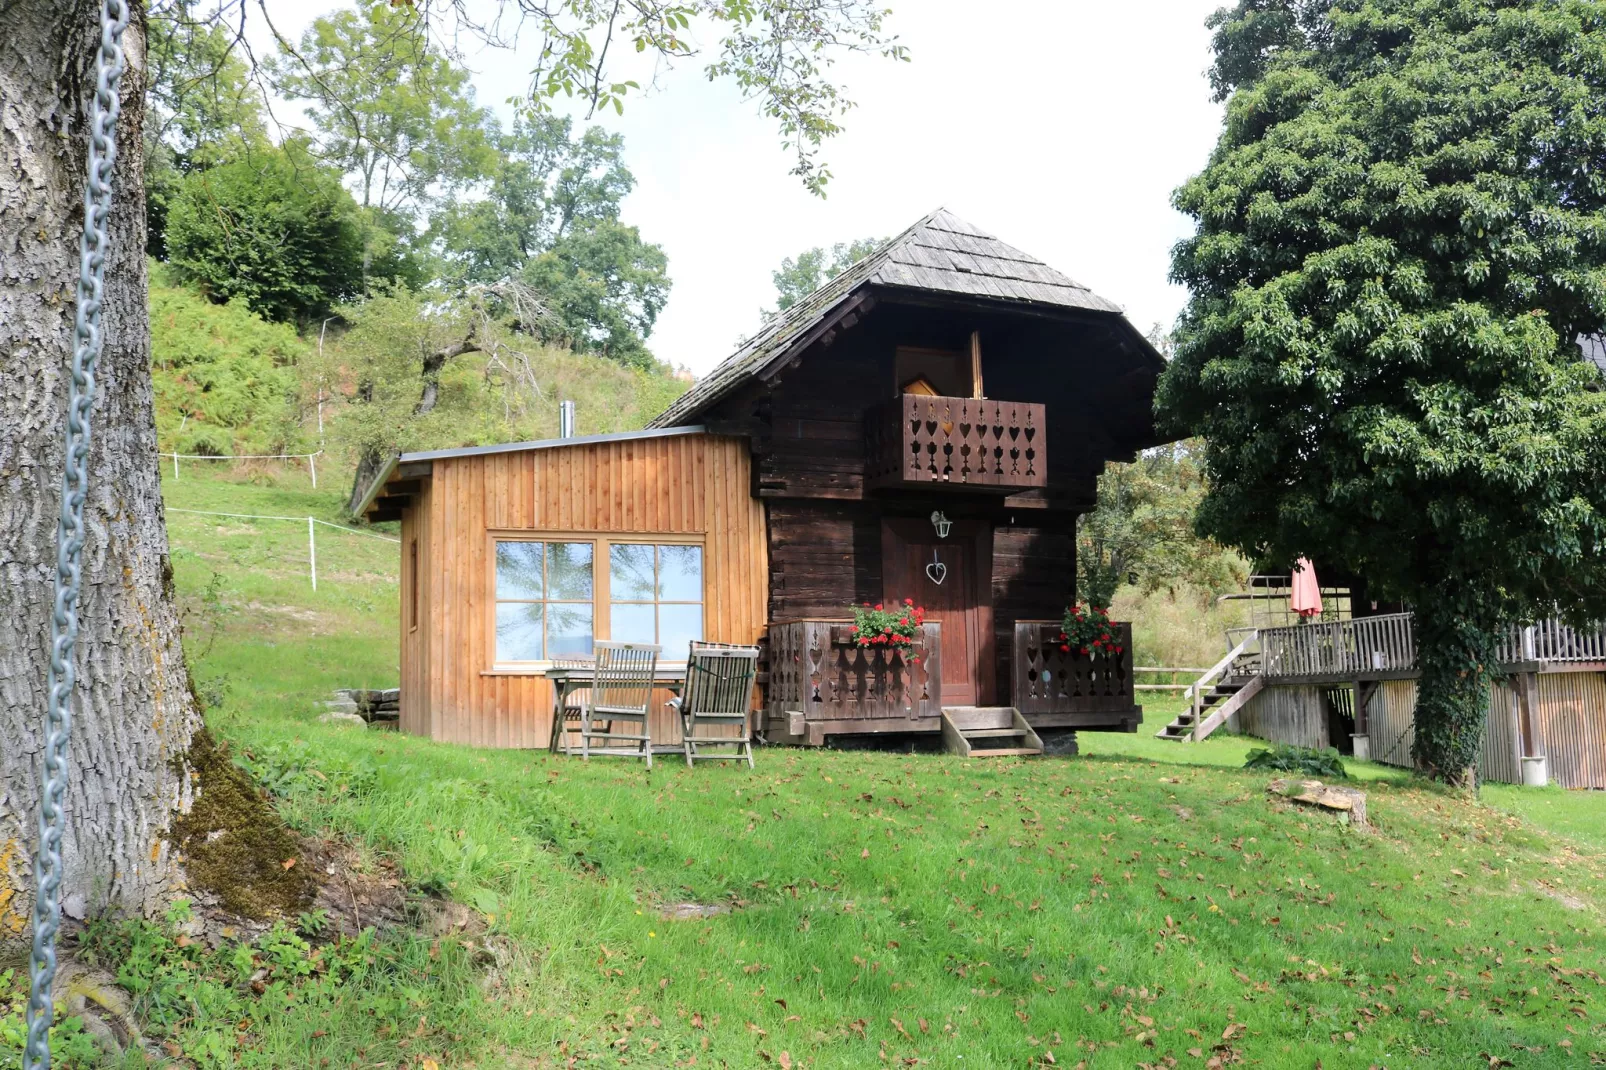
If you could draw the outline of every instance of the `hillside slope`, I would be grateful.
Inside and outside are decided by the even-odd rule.
[[[383,938],[392,961],[429,964],[422,972],[374,975],[369,1009],[330,1030],[324,1014],[263,1007],[239,1041],[243,1065],[347,1065],[482,1067],[571,1065],[860,1067],[877,1062],[943,1066],[1395,1066],[1461,1068],[1507,1058],[1520,1067],[1575,1065],[1602,1046],[1606,843],[1571,841],[1523,818],[1447,796],[1388,771],[1367,766],[1373,834],[1266,801],[1263,777],[1230,767],[1238,741],[1126,755],[1127,737],[1089,739],[1095,758],[963,762],[949,757],[761,750],[756,771],[562,759],[529,752],[485,752],[315,722],[330,687],[395,683],[395,546],[320,530],[318,592],[306,581],[305,526],[172,514],[169,525],[198,681],[217,702],[209,718],[259,770],[295,769],[280,803],[295,825],[352,837],[369,867],[393,862],[412,885],[459,901],[488,933],[449,941],[399,930]],[[291,471],[259,485],[188,476],[166,487],[170,506],[333,518],[338,500]]]

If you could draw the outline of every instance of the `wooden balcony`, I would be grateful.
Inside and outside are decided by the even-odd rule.
[[[774,739],[820,745],[826,735],[939,730],[941,709],[941,625],[936,622],[923,624],[923,637],[911,648],[858,647],[852,640],[852,622],[831,620],[801,620],[771,623],[768,630],[768,679],[765,702],[767,732]]]
[[[1136,704],[1133,684],[1131,623],[1112,623],[1124,653],[1116,657],[1087,656],[1059,649],[1060,621],[1017,621],[1014,627],[1012,658],[1012,703],[1034,727],[1064,727],[1097,728],[1135,731],[1143,710]]]
[[[943,487],[1009,491],[1046,487],[1045,405],[1039,404],[905,394],[868,412],[866,419],[866,486],[873,488],[924,488]]]

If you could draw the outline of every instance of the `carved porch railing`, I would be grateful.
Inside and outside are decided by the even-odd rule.
[[[1138,712],[1134,697],[1130,622],[1111,623],[1123,652],[1116,657],[1082,655],[1077,651],[1063,652],[1058,637],[1061,633],[1059,621],[1017,621],[1014,627],[1012,673],[1014,706],[1029,718],[1056,715],[1110,714],[1135,723]]]
[[[899,398],[870,410],[866,418],[866,484],[872,487],[946,486],[1009,490],[1045,487],[1047,483],[1044,404],[904,394]]]
[[[865,731],[889,731],[896,727],[889,722],[939,718],[941,710],[940,623],[924,623],[922,636],[911,648],[857,647],[851,638],[852,624],[844,621],[804,620],[771,623],[768,629],[769,675],[765,702],[768,724],[784,723],[789,714],[801,713],[805,723],[830,722],[834,733],[854,731],[846,722],[865,722]]]

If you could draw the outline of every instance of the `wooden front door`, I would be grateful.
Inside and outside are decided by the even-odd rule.
[[[942,705],[947,706],[981,705],[994,701],[990,590],[991,570],[991,530],[986,524],[956,522],[948,538],[939,540],[929,520],[898,518],[883,520],[883,600],[890,605],[909,597],[926,609],[926,621],[941,622]]]

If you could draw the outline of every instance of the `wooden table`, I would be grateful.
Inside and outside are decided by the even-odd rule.
[[[567,753],[563,717],[563,711],[570,693],[594,685],[596,671],[591,667],[552,667],[541,674],[552,683],[553,696],[552,725],[548,747],[550,754]],[[655,671],[653,682],[655,687],[678,693],[683,689],[686,676],[685,665],[659,664]],[[661,749],[663,753],[679,752],[679,746],[664,744]],[[655,753],[661,752],[655,747]]]

